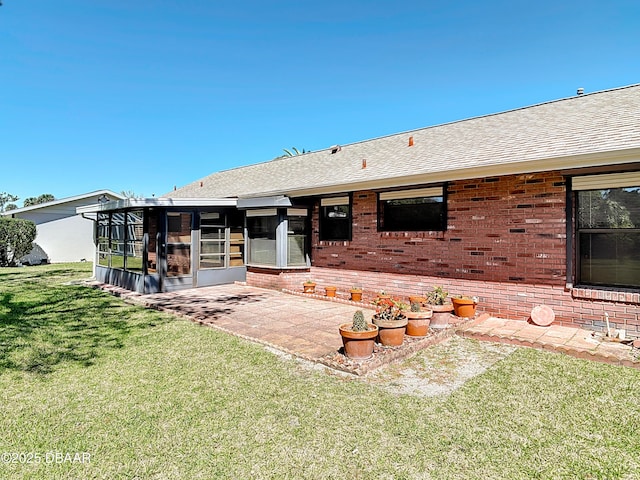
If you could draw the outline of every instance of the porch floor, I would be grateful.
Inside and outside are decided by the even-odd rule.
[[[232,284],[145,295],[93,281],[92,286],[108,291],[131,302],[175,314],[191,320],[270,347],[300,358],[352,373],[363,374],[386,363],[408,356],[421,349],[442,341],[455,334],[484,341],[507,343],[559,352],[581,358],[640,368],[639,350],[625,344],[598,340],[589,330],[557,325],[542,327],[520,320],[503,319],[481,314],[472,320],[462,321],[453,316],[450,327],[421,339],[406,337],[402,347],[377,347],[372,360],[358,363],[346,359],[338,353],[343,344],[337,327],[342,323],[350,322],[354,312],[360,308],[369,320],[375,311],[369,305],[295,292],[288,293],[237,284]]]

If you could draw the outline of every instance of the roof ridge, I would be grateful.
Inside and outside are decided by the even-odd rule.
[[[378,164],[375,175],[387,176],[397,170],[393,165],[407,164],[426,172],[426,167],[414,158],[388,148],[400,138],[421,133],[432,143],[435,150],[429,155],[437,155],[451,162],[449,147],[446,152],[438,147],[452,141],[459,131],[478,141],[481,134],[483,139],[496,133],[500,121],[491,119],[502,115],[507,124],[511,118],[520,119],[531,116],[540,117],[538,124],[546,125],[547,120],[559,121],[566,119],[567,112],[580,116],[579,126],[561,124],[566,131],[566,139],[555,135],[553,149],[547,143],[547,138],[537,138],[550,133],[534,123],[533,136],[531,131],[527,130],[525,146],[520,145],[525,127],[516,122],[505,131],[500,130],[499,142],[515,142],[520,146],[505,153],[502,149],[498,152],[495,147],[488,148],[475,146],[471,156],[468,146],[458,145],[456,155],[464,157],[465,162],[458,161],[460,168],[486,161],[488,155],[495,157],[493,161],[501,165],[515,161],[507,155],[532,160],[543,155],[578,155],[592,152],[596,147],[637,148],[640,144],[640,132],[633,133],[624,130],[618,121],[608,127],[615,128],[616,138],[605,141],[599,136],[592,149],[584,147],[580,140],[586,132],[592,137],[604,134],[599,130],[594,131],[588,119],[594,113],[600,112],[604,107],[623,110],[632,115],[625,122],[639,121],[638,112],[628,112],[630,106],[621,105],[609,99],[626,98],[635,106],[640,99],[633,90],[640,87],[640,83],[584,93],[505,110],[389,134],[340,145],[347,160],[354,155],[374,155],[379,147],[384,150],[383,154],[394,158]],[[165,194],[171,198],[177,189],[179,195],[198,196],[204,193],[195,192],[197,184],[201,187],[213,177],[224,178],[238,177],[261,183],[275,183],[282,189],[285,183],[292,180],[284,177],[294,171],[303,176],[294,182],[330,182],[340,182],[338,173],[329,173],[326,169],[304,173],[301,166],[309,156],[319,164],[324,160],[332,165],[342,165],[340,155],[332,156],[328,154],[336,145],[290,157],[284,156],[216,171]],[[357,180],[373,175],[373,170],[362,171],[354,167],[349,174]],[[226,192],[236,188],[225,184],[224,188],[207,186],[211,192]],[[253,186],[260,191],[265,191],[265,186]],[[597,99],[593,99],[600,94],[611,95]],[[284,166],[278,165],[279,161],[284,161]],[[548,105],[561,105],[556,108]]]
[[[575,95],[552,100],[545,101],[529,105],[491,113],[479,115],[451,121],[408,130],[391,134],[383,135],[343,145],[340,146],[345,147],[360,144],[401,135],[427,130],[444,126],[456,124],[474,120],[496,116],[508,113],[515,112],[550,104],[574,100],[580,98],[629,88],[640,87],[640,83],[630,85]]]
[[[470,121],[486,118],[529,109],[545,105],[574,100],[576,99],[629,88],[640,87],[640,83],[634,84],[586,93],[545,101],[524,106],[491,113],[479,115],[412,129],[404,131],[387,134],[340,145],[340,147],[346,147],[407,134]],[[275,161],[288,160],[292,158],[328,150],[336,145],[333,145],[328,147],[316,150],[305,152],[298,155],[290,156],[280,156],[272,159],[244,165],[240,165],[224,170],[220,170],[213,173],[220,173],[270,163]],[[201,178],[206,178],[212,174]]]

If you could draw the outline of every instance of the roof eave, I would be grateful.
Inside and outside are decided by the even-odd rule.
[[[20,214],[44,208],[61,205],[72,202],[95,196],[103,195],[108,195],[122,199],[126,197],[107,189],[104,189],[70,197],[67,197],[33,205],[3,212],[0,215]]]
[[[235,207],[237,204],[237,198],[161,198],[129,198],[122,200],[112,201],[80,207],[76,208],[76,212],[80,214],[85,213],[94,213],[138,208],[147,208],[162,207],[166,208],[173,207],[187,208],[198,207]]]
[[[611,152],[600,152],[587,154],[513,162],[506,164],[496,164],[443,171],[437,171],[399,177],[369,180],[366,181],[322,186],[300,189],[293,189],[282,192],[261,192],[260,195],[283,194],[292,197],[299,197],[341,193],[362,190],[377,190],[426,184],[436,184],[451,181],[531,173],[537,173],[547,171],[570,170],[601,166],[630,164],[640,162],[640,147]]]

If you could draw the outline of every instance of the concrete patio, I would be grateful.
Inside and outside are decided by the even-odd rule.
[[[351,361],[339,353],[342,343],[338,328],[341,323],[350,322],[354,312],[360,308],[369,319],[375,311],[369,305],[296,292],[288,293],[237,284],[232,284],[147,295],[140,294],[109,285],[93,282],[92,286],[105,290],[130,302],[165,311],[255,342],[269,346],[302,359],[324,364],[330,367],[356,374],[364,374],[382,365],[408,356],[421,349],[442,341],[455,334],[484,341],[507,343],[559,352],[581,358],[637,368],[640,368],[639,350],[620,343],[599,341],[593,336],[591,331],[557,325],[542,327],[520,320],[499,319],[483,313],[471,320],[463,321],[452,315],[450,327],[421,339],[406,337],[401,347],[376,347],[373,360],[358,363]]]
[[[585,359],[632,367],[640,368],[639,349],[633,349],[630,344],[626,344],[615,341],[605,341],[604,336],[595,334],[589,330],[552,324],[547,327],[541,326],[525,321],[489,317],[481,321],[459,327],[456,332],[459,336],[485,341],[495,342],[535,348],[558,352]]]

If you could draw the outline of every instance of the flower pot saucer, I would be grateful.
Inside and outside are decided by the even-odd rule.
[[[534,324],[540,326],[548,326],[552,324],[555,319],[555,314],[550,306],[544,305],[538,305],[532,309],[531,315],[531,319]]]

